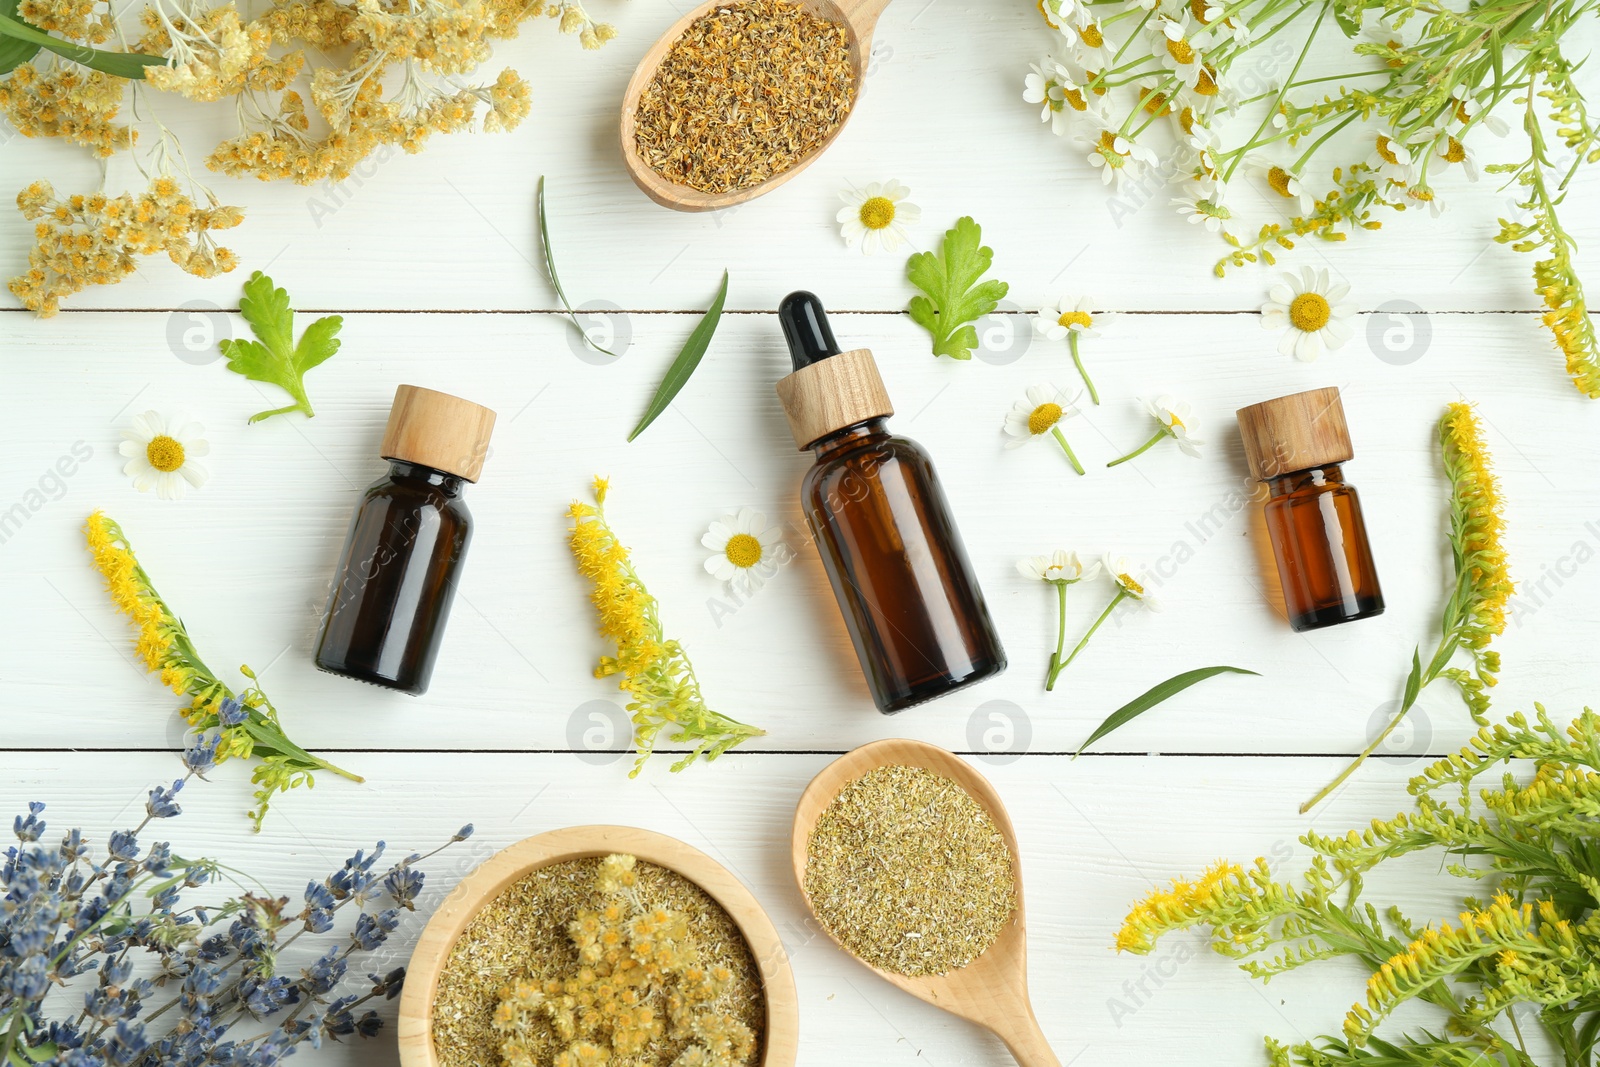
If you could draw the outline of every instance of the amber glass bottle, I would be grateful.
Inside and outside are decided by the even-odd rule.
[[[462,497],[464,485],[479,477],[495,418],[494,411],[447,394],[405,385],[398,388],[383,440],[382,455],[391,462],[388,474],[368,488],[352,519],[330,597],[314,662],[325,671],[418,696],[427,690],[444,633],[462,563],[472,535],[472,518]]]
[[[874,701],[881,712],[894,713],[1001,673],[1007,661],[928,454],[915,442],[889,433],[885,420],[893,411],[869,350],[839,351],[819,300],[808,292],[791,293],[780,306],[780,319],[790,346],[795,371],[777,384],[798,447],[815,453],[816,462],[804,479],[801,496],[806,515]]]
[[[1238,410],[1238,418],[1252,475],[1269,487],[1264,517],[1276,562],[1290,624],[1298,632],[1382,614],[1384,603],[1356,489],[1345,483],[1341,464],[1354,457],[1338,389],[1330,387],[1286,396]]]

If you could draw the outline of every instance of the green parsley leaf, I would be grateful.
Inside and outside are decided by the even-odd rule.
[[[342,326],[342,315],[326,316],[311,323],[302,334],[298,343],[294,342],[294,315],[286,290],[276,287],[269,277],[257,270],[245,284],[239,309],[258,341],[230,339],[221,342],[221,351],[228,359],[227,368],[252,380],[278,386],[294,398],[295,404],[260,412],[250,417],[249,424],[280,414],[301,410],[311,418],[315,414],[304,389],[303,375],[335,354],[341,345],[337,335]]]
[[[912,319],[929,331],[933,338],[933,355],[968,360],[980,343],[972,322],[994,311],[1010,289],[1006,282],[995,280],[979,281],[992,265],[993,250],[981,244],[981,227],[970,217],[963,217],[945,235],[940,253],[914,253],[907,263],[907,274],[911,283],[928,295],[913,297],[908,310]]]

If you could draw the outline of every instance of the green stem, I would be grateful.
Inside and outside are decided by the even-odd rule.
[[[1069,330],[1068,337],[1071,356],[1080,375],[1087,388],[1092,403],[1097,406],[1101,403],[1096,387],[1087,372],[1081,359],[1079,349],[1079,337],[1076,331]]]
[[[1058,634],[1056,648],[1050,660],[1045,683],[1046,691],[1052,690],[1062,659],[1064,648],[1066,617],[1066,594],[1068,582],[1058,581],[1053,583],[1057,586],[1058,598]]]
[[[1131,452],[1107,463],[1107,467],[1113,467],[1136,458],[1154,446],[1168,435],[1166,428],[1162,427],[1147,441]]]
[[[1128,591],[1119,585],[1117,592],[1107,606],[1067,657],[1063,660],[1058,660],[1047,682],[1047,689],[1051,689],[1056,678],[1080,653],[1094,634],[1107,619],[1121,602],[1129,596]]]
[[[1256,130],[1248,141],[1254,141],[1267,127],[1278,110],[1294,79],[1305,59],[1321,25],[1332,4],[1324,2],[1301,50],[1300,54],[1285,80],[1283,86]],[[1223,175],[1224,181],[1230,180],[1239,163],[1244,157],[1242,152],[1232,161]]]
[[[1084,469],[1058,426],[1051,428],[1051,433],[1065,454],[1077,474],[1082,475],[1086,473]]]

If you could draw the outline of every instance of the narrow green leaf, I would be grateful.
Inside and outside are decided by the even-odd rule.
[[[29,60],[40,50],[40,45],[35,42],[25,41],[13,37],[0,35],[0,75],[8,73]],[[15,19],[20,0],[0,0],[0,16]]]
[[[550,238],[545,203],[545,177],[541,174],[537,187],[537,211],[541,248],[548,277],[570,321],[586,345],[598,352],[616,358],[617,354],[595,343],[579,321],[559,279],[556,268]]]
[[[1402,713],[1411,707],[1419,695],[1422,684],[1422,669],[1420,661],[1420,650],[1415,650],[1412,668],[1406,681],[1401,709]]]
[[[134,80],[143,80],[146,66],[167,64],[168,60],[164,57],[133,53],[108,52],[67,41],[51,35],[15,18],[0,13],[0,36],[30,43],[49,50],[72,61],[112,75]],[[9,60],[12,54],[0,51],[0,57]]]
[[[1160,683],[1109,715],[1083,743],[1074,755],[1074,760],[1090,745],[1169,698],[1197,683],[1222,673],[1234,673],[1255,676],[1259,676],[1258,672],[1230,666],[1215,666],[1188,671]]]
[[[690,336],[663,379],[645,413],[628,437],[628,441],[633,441],[667,408],[695,371],[706,351],[718,325],[728,290],[729,273],[725,270],[719,290],[711,306]]]

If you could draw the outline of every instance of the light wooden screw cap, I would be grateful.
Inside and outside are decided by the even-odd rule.
[[[493,410],[452,395],[413,385],[400,385],[397,389],[383,438],[380,454],[383,458],[419,464],[474,482],[480,477],[496,418]]]
[[[892,416],[894,411],[870,349],[855,349],[827,357],[793,372],[776,382],[776,390],[784,408],[797,448],[805,452],[820,438],[870,419]]]
[[[1252,476],[1258,480],[1267,480],[1298,471],[1345,462],[1354,456],[1339,391],[1336,387],[1326,387],[1277,398],[1239,409],[1237,419],[1243,439],[1246,459]]]

